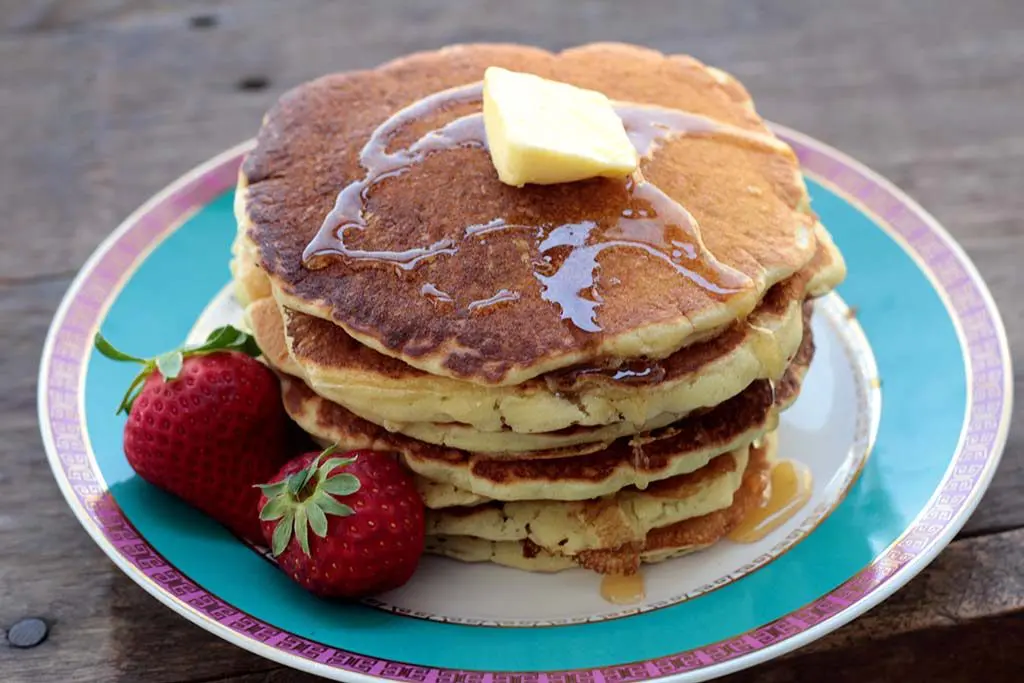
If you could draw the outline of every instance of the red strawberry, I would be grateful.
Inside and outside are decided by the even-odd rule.
[[[204,344],[173,351],[149,360],[130,356],[115,349],[98,333],[95,342],[98,351],[112,359],[140,363],[144,367],[131,385],[117,412],[129,412],[124,434],[124,448],[129,464],[144,480],[175,495],[225,525],[236,534],[255,543],[262,543],[262,530],[256,511],[260,493],[254,486],[272,476],[288,456],[286,441],[288,420],[282,406],[279,381],[268,368],[253,358],[260,354],[252,337],[229,326],[215,330]]]
[[[260,513],[265,538],[281,568],[308,591],[323,597],[353,598],[394,589],[406,583],[415,571],[424,547],[425,525],[422,501],[409,474],[390,455],[369,451],[352,452],[343,458],[332,457],[333,447],[321,453],[306,453],[287,463],[270,483],[263,486]]]

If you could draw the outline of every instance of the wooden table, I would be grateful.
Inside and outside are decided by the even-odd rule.
[[[51,478],[37,430],[34,385],[40,349],[51,316],[72,275],[100,240],[133,208],[189,167],[254,133],[264,111],[284,89],[329,71],[369,66],[405,52],[461,41],[518,41],[556,48],[603,38],[645,43],[666,51],[687,52],[732,71],[749,86],[763,113],[841,148],[883,173],[933,211],[974,258],[1003,310],[1018,368],[1024,366],[1024,3],[1015,0],[849,0],[637,2],[548,2],[544,0],[421,1],[416,3],[230,0],[196,3],[149,0],[5,1],[0,4],[0,150],[0,202],[5,212],[0,234],[0,611],[1,628],[28,616],[42,616],[51,626],[48,640],[33,649],[13,649],[0,642],[0,681],[298,681],[308,679],[220,641],[164,608],[114,568],[75,521]],[[734,677],[733,681],[1022,680],[1024,625],[1024,429],[1014,428],[996,481],[961,535],[928,570],[874,612],[794,655]]]

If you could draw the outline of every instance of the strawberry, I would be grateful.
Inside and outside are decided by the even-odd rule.
[[[424,547],[425,528],[423,503],[409,474],[388,454],[370,451],[351,452],[345,457],[332,457],[333,447],[321,453],[306,453],[287,463],[269,484],[261,486],[260,514],[265,538],[281,568],[307,590],[322,597],[355,598],[396,588],[406,583],[415,571]]]
[[[143,368],[128,389],[117,411],[129,413],[124,433],[124,450],[130,465],[140,477],[206,513],[246,540],[262,544],[262,531],[256,510],[260,492],[252,487],[272,476],[287,458],[286,441],[288,421],[281,402],[279,379],[255,358],[260,352],[251,336],[229,326],[214,331],[204,344],[183,347],[149,360],[118,352],[100,333],[95,337],[96,348],[110,359],[140,363]]]

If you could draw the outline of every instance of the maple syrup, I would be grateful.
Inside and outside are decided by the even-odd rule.
[[[521,215],[507,215],[462,227],[461,234],[450,234],[429,244],[398,250],[351,247],[347,235],[368,228],[368,201],[380,182],[398,178],[424,162],[430,154],[461,149],[488,151],[482,113],[482,85],[478,83],[432,94],[395,113],[373,132],[358,157],[366,175],[342,189],[333,208],[303,253],[303,263],[311,270],[327,266],[329,258],[341,258],[351,264],[383,264],[406,272],[436,258],[455,258],[468,241],[496,240],[533,242],[533,276],[540,286],[540,298],[558,306],[562,318],[584,332],[600,332],[596,311],[602,302],[599,277],[599,256],[607,249],[639,250],[659,260],[718,300],[752,289],[752,281],[738,271],[717,261],[704,247],[696,220],[681,204],[645,178],[640,169],[624,180],[602,179],[573,184],[577,190],[601,197],[602,208],[593,209],[594,201],[577,202],[589,215],[560,215],[556,221],[546,222],[540,217],[550,217],[550,210],[540,211],[524,198]],[[744,144],[783,149],[782,144],[769,135],[740,129],[694,113],[641,104],[615,103],[629,137],[642,158],[649,158],[666,139],[687,135],[713,135]],[[470,304],[447,301],[432,288],[423,289],[423,294],[471,313],[498,303],[516,302],[520,295],[504,289]],[[405,132],[422,129],[424,122],[454,109],[473,107],[472,113],[459,116],[403,145],[395,141]],[[542,199],[564,190],[533,186],[519,192],[536,194],[534,204],[544,207]],[[562,214],[573,214],[573,203],[558,202]],[[586,183],[604,183],[583,188]]]
[[[750,512],[739,525],[727,535],[730,540],[741,543],[753,543],[759,541],[787,521],[809,501],[812,491],[812,476],[808,467],[797,461],[787,459],[775,462],[772,466],[769,484],[765,499],[760,507]]]
[[[495,306],[502,303],[509,302],[513,302],[519,300],[520,296],[518,292],[512,291],[505,289],[501,289],[495,294],[489,297],[482,299],[473,301],[468,304],[467,308],[470,312]]]
[[[634,604],[643,600],[645,596],[645,586],[643,574],[639,572],[628,575],[606,575],[602,577],[600,589],[600,593],[603,599],[610,603],[619,605]]]
[[[576,391],[581,380],[589,378],[604,378],[623,385],[638,386],[655,385],[663,381],[667,374],[666,366],[658,360],[639,358],[616,363],[604,365],[599,362],[592,365],[580,365],[561,371],[547,373],[544,377],[552,391],[566,393]]]
[[[440,289],[431,283],[427,283],[422,286],[420,291],[421,295],[442,303],[453,303],[454,301],[453,297],[449,294]]]
[[[773,381],[782,378],[790,364],[790,360],[783,351],[777,334],[770,330],[750,323],[749,327],[751,345],[755,355],[760,362],[767,378]]]
[[[629,384],[658,384],[665,378],[666,372],[664,365],[653,361],[641,360],[637,361],[630,361],[615,370],[611,375],[611,379],[618,382]]]

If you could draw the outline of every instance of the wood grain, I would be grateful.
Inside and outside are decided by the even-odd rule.
[[[254,133],[264,109],[285,89],[327,71],[366,67],[407,52],[455,42],[486,40],[518,41],[556,48],[594,40],[617,39],[694,55],[736,73],[748,86],[765,115],[846,150],[893,180],[935,214],[967,249],[991,287],[1005,317],[1017,366],[1024,367],[1024,299],[1019,293],[1022,283],[1024,192],[1024,3],[1007,0],[865,0],[717,1],[571,2],[471,0],[396,3],[328,0],[183,2],[110,0],[0,2],[0,91],[2,100],[0,200],[5,212],[0,237],[0,535],[0,628],[33,614],[51,622],[50,639],[32,651],[0,647],[3,681],[281,681],[306,680],[216,639],[174,615],[121,575],[98,550],[64,505],[42,453],[35,417],[35,373],[47,323],[75,269],[124,216],[181,172]],[[734,680],[817,681],[824,666],[840,680],[874,680],[913,670],[937,680],[994,680],[1024,663],[999,644],[1022,638],[1024,550],[1024,429],[1014,428],[997,478],[961,537],[920,577],[878,609],[796,655]],[[985,653],[975,665],[963,652]],[[1013,424],[1024,424],[1020,401]]]

